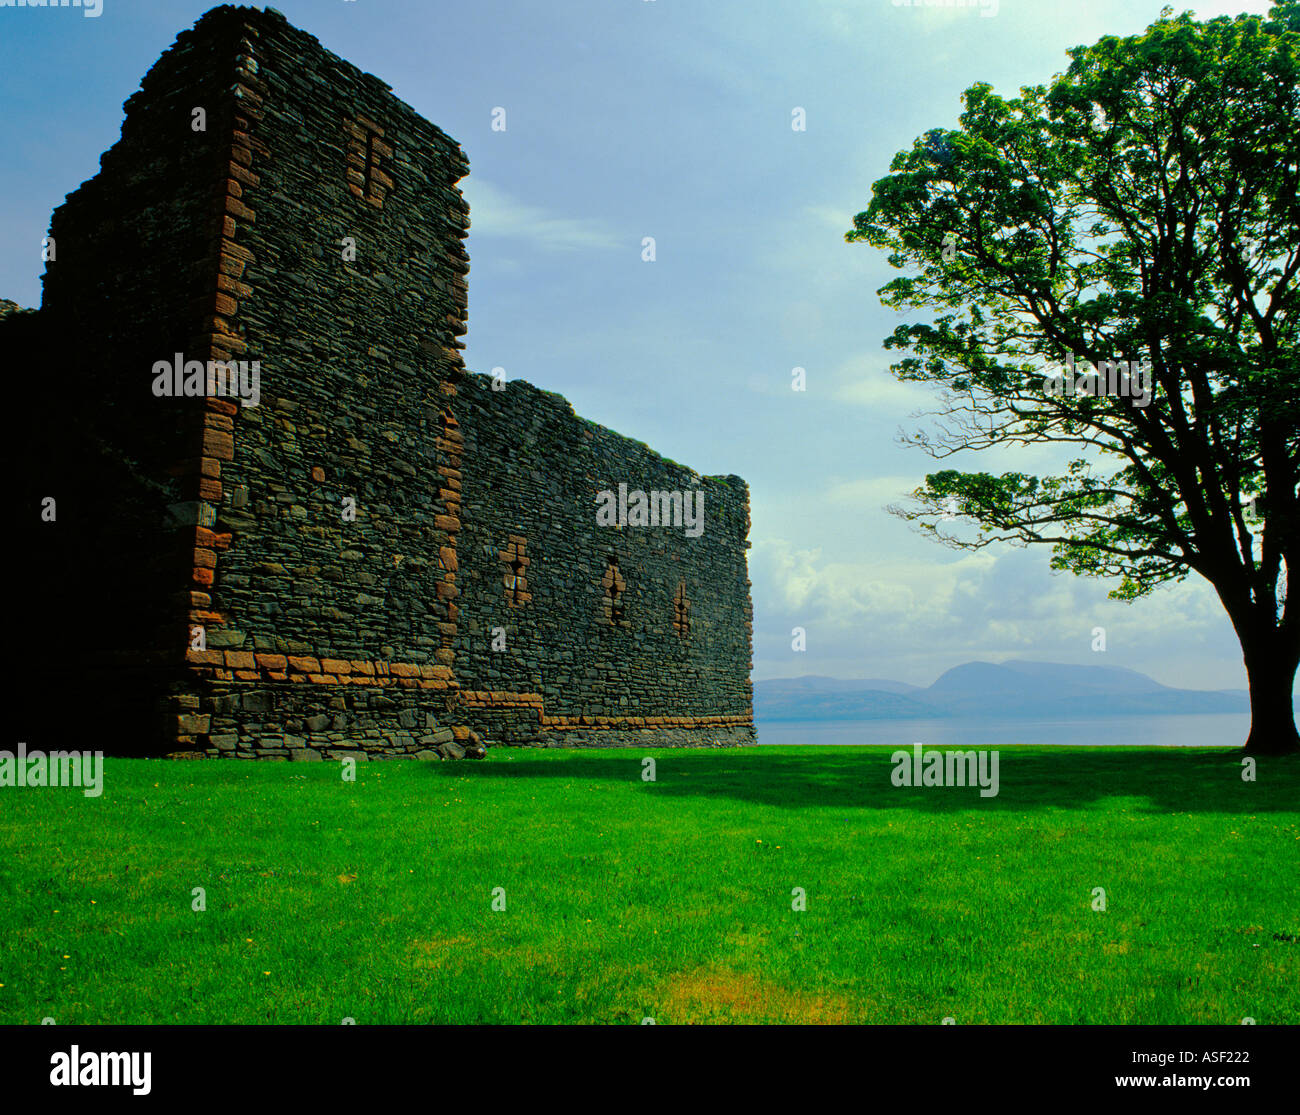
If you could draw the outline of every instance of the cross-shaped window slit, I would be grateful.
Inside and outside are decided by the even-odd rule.
[[[348,136],[347,178],[349,190],[357,197],[378,208],[382,208],[385,198],[394,185],[393,179],[385,169],[392,167],[394,148],[384,140],[385,131],[380,125],[360,115],[346,129]]]
[[[510,535],[508,544],[500,552],[500,559],[504,567],[503,578],[507,603],[511,608],[523,606],[531,600],[526,573],[530,560],[526,554],[526,540],[520,536]]]

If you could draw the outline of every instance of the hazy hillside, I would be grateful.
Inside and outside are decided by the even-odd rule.
[[[1249,712],[1248,694],[1240,690],[1206,691],[1169,688],[1134,670],[1116,667],[1071,665],[1012,660],[1001,664],[974,661],[949,669],[927,688],[884,679],[837,679],[813,676],[755,682],[754,691],[755,717],[759,720],[836,720],[971,717],[1082,718],[1117,715]]]

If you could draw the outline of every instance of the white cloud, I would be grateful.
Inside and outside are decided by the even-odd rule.
[[[936,389],[912,382],[901,381],[886,370],[866,374],[863,378],[839,384],[834,397],[839,401],[870,408],[877,411],[911,415],[914,411],[932,409],[939,397]]]
[[[613,232],[605,221],[595,218],[576,218],[556,216],[541,207],[523,202],[491,183],[471,176],[462,183],[461,188],[470,204],[471,220],[471,244],[474,237],[496,237],[520,242],[545,251],[602,250],[627,246],[626,239]]]
[[[892,504],[905,501],[915,489],[923,485],[923,475],[913,474],[862,478],[835,482],[826,492],[824,497],[830,504],[845,505],[867,511],[874,511]]]
[[[843,361],[831,373],[831,388],[837,401],[899,416],[936,408],[942,397],[939,389],[930,385],[901,381],[889,371],[892,354],[880,350],[856,354]]]
[[[807,673],[852,677],[879,676],[927,684],[944,669],[970,659],[999,660],[1011,657],[1131,667],[1170,685],[1203,689],[1241,686],[1240,655],[1223,612],[1209,586],[1194,578],[1131,605],[1107,599],[1108,582],[1048,573],[1046,547],[990,550],[956,555],[935,548],[932,558],[913,554],[833,560],[821,548],[801,549],[785,538],[757,541],[751,555],[751,576],[754,580],[756,672],[759,677]],[[796,625],[807,629],[808,652],[791,657],[789,630]],[[1095,626],[1107,629],[1107,653],[1095,655],[1090,648]]]

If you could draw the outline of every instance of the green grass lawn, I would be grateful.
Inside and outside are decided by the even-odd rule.
[[[1256,782],[1242,782],[1239,754],[1183,750],[1001,748],[1001,794],[984,800],[974,788],[894,788],[887,747],[770,748],[716,751],[494,751],[482,763],[358,763],[355,782],[341,781],[340,765],[108,760],[101,798],[72,789],[0,789],[0,1022],[113,1023],[594,1023],[681,1022],[1062,1023],[1300,1023],[1300,760],[1261,759]],[[645,754],[657,758],[657,783],[641,781]],[[192,910],[194,887],[206,889],[206,911]],[[1105,888],[1106,911],[1093,910],[1093,888]],[[792,910],[794,887],[806,892],[806,911]],[[492,909],[496,887],[505,888],[505,911]]]

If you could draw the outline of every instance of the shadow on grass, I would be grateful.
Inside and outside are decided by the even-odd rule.
[[[635,781],[652,794],[670,797],[717,797],[790,808],[820,807],[922,811],[1075,809],[1110,798],[1138,798],[1137,809],[1144,812],[1246,814],[1300,812],[1300,756],[1260,759],[1254,783],[1242,781],[1241,751],[1050,751],[999,747],[999,791],[996,797],[981,797],[978,787],[897,787],[892,784],[891,748],[808,747],[805,754],[774,754],[767,747],[727,750],[655,752],[657,781],[642,784],[642,750],[565,752],[565,760],[518,750],[496,749],[481,763],[430,764],[431,777],[464,776],[484,780]]]

